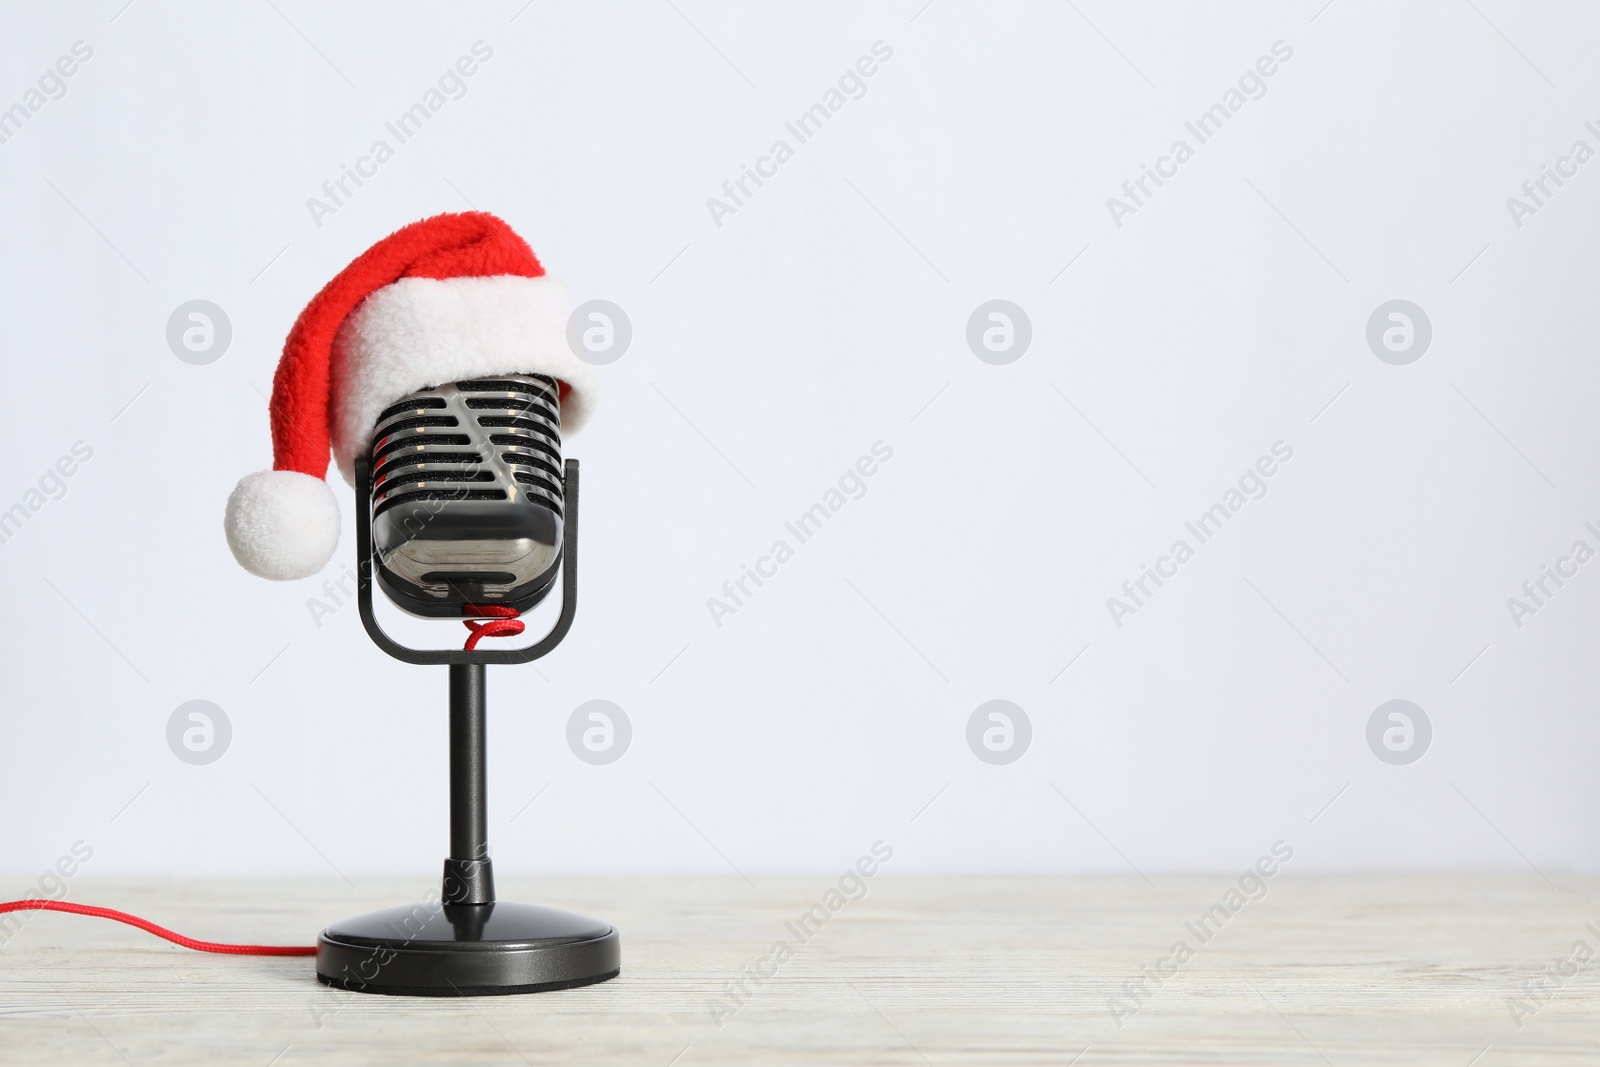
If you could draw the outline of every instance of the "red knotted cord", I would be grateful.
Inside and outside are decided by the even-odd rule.
[[[465,615],[489,619],[485,622],[462,621],[471,632],[463,649],[473,651],[480,639],[487,637],[509,637],[524,633],[524,623],[517,617],[520,613],[510,606],[465,604],[462,609]]]
[[[317,953],[316,946],[275,946],[220,943],[197,940],[177,933],[146,920],[122,911],[41,898],[0,903],[0,913],[33,910],[62,912],[110,919],[130,925],[189,949],[222,954],[276,956],[311,956]]]

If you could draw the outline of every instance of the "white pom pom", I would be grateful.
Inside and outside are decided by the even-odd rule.
[[[293,471],[269,470],[248,475],[240,481],[227,502],[224,531],[235,558],[248,572],[272,580],[292,580],[314,575],[326,565],[337,547],[341,524],[338,506],[332,489],[324,479]]]

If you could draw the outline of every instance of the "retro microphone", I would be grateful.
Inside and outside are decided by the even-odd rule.
[[[555,649],[572,625],[577,600],[578,462],[562,458],[562,429],[582,423],[592,399],[591,370],[567,348],[565,300],[522,239],[496,217],[476,212],[438,216],[404,228],[370,248],[324,288],[296,321],[280,363],[271,405],[275,469],[245,477],[229,500],[226,529],[234,554],[247,569],[266,578],[291,579],[318,573],[337,547],[338,507],[323,477],[330,448],[356,489],[356,556],[360,615],[368,635],[385,653],[406,663],[449,666],[450,849],[438,899],[381,910],[336,923],[318,937],[316,971],[321,983],[360,992],[436,996],[489,995],[562,989],[604,981],[620,973],[619,933],[605,922],[545,907],[497,900],[487,839],[486,666],[530,662]],[[419,618],[463,620],[470,633],[461,649],[415,649],[386,633],[373,607],[375,585],[401,610]],[[560,614],[546,636],[522,649],[479,648],[479,641],[522,633],[520,615],[542,603],[561,578]]]
[[[561,556],[563,486],[559,395],[556,380],[546,375],[508,375],[500,378],[456,382],[416,393],[380,413],[374,430],[371,457],[373,542],[383,589],[403,609],[423,617],[460,617],[463,605],[494,605],[525,612],[541,601],[551,586]]]

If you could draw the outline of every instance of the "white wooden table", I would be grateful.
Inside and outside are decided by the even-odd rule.
[[[830,878],[688,879],[502,880],[502,896],[568,908],[613,921],[623,933],[623,976],[601,986],[530,996],[447,1001],[356,995],[318,986],[310,958],[248,958],[192,953],[111,921],[37,913],[0,952],[0,1063],[9,1064],[511,1064],[571,1063],[690,1067],[709,1064],[1213,1064],[1386,1064],[1497,1067],[1600,1063],[1600,959],[1574,960],[1576,941],[1600,954],[1600,879],[1462,876],[1277,877],[1204,943],[1188,928],[1234,884],[1228,876],[1141,879],[1136,877],[897,878],[885,872],[802,945],[785,926],[822,899]],[[199,939],[310,944],[323,924],[365,910],[422,897],[427,884],[217,883],[189,886],[75,880],[70,899],[129,910]],[[783,939],[799,948],[729,1016],[715,1022],[713,1006],[731,1007],[726,990]],[[1184,939],[1195,954],[1139,1004],[1126,985]],[[1109,1003],[1138,1009],[1113,1022]],[[1523,987],[1542,976],[1548,987],[1535,997]]]

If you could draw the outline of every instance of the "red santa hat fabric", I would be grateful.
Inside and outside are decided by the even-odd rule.
[[[485,212],[442,214],[406,226],[372,246],[337,275],[305,307],[289,333],[275,377],[270,409],[274,467],[242,478],[228,501],[224,529],[235,558],[250,572],[273,580],[298,579],[319,572],[336,549],[340,524],[337,502],[325,479],[331,453],[347,480],[353,480],[354,460],[368,448],[379,412],[411,393],[453,381],[504,374],[549,374],[560,382],[563,431],[570,433],[583,425],[593,399],[593,369],[570,351],[565,335],[570,306],[565,289],[549,278],[530,247],[502,220]]]

